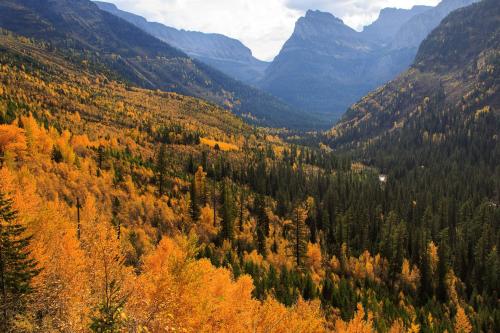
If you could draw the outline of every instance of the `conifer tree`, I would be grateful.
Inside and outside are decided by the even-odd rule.
[[[222,238],[232,241],[234,238],[234,227],[235,209],[234,198],[229,187],[229,184],[227,184],[227,181],[223,181],[222,184],[221,198],[222,200],[221,207],[222,225],[221,234]]]
[[[303,259],[305,258],[307,251],[307,246],[308,236],[307,227],[305,223],[307,216],[307,211],[302,205],[298,205],[293,209],[292,216],[292,222],[290,236],[290,249],[294,258],[297,268],[301,268],[303,265]]]
[[[269,234],[269,219],[266,211],[266,207],[265,198],[262,194],[258,194],[254,202],[257,222],[256,228],[257,244],[257,249],[259,253],[265,257],[266,255],[266,238]]]
[[[98,306],[96,315],[91,318],[91,323],[90,328],[93,332],[100,333],[117,333],[122,332],[125,324],[125,319],[123,309],[126,302],[126,298],[120,295],[120,287],[114,280],[110,282],[106,299],[101,302]]]
[[[30,252],[28,248],[31,237],[25,237],[26,228],[17,221],[17,215],[12,206],[12,200],[8,199],[0,192],[0,301],[1,316],[0,325],[0,332],[14,332],[13,323],[14,318],[22,315],[25,310],[27,302],[27,296],[33,291],[31,282],[33,277],[39,273],[36,261],[30,258]]]
[[[61,151],[55,144],[52,149],[51,155],[51,159],[55,162],[57,163],[61,163],[63,160],[63,156]]]
[[[167,171],[167,159],[166,146],[165,144],[161,144],[158,152],[156,164],[156,169],[158,185],[159,194],[161,197],[164,193],[165,180]]]
[[[198,203],[198,191],[196,181],[196,180],[193,176],[193,179],[191,183],[190,192],[190,209],[191,217],[193,221],[197,221],[199,219],[200,215],[200,209]]]
[[[101,144],[98,148],[98,169],[101,170],[102,170],[103,166],[104,156],[104,146],[102,145]]]

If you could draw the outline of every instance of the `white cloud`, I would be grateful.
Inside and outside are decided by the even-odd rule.
[[[176,28],[182,29],[224,34],[240,40],[251,49],[256,57],[266,60],[271,60],[279,51],[284,42],[290,37],[297,19],[304,14],[307,9],[317,9],[330,12],[343,19],[345,23],[358,30],[367,24],[376,19],[381,8],[388,7],[408,8],[415,4],[436,5],[440,0],[139,0],[107,0],[116,4],[119,8],[145,17],[151,21],[157,21]]]

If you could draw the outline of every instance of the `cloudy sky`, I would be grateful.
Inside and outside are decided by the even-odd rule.
[[[149,20],[159,22],[181,29],[220,33],[240,40],[251,49],[256,57],[265,60],[272,60],[293,31],[295,21],[309,9],[317,9],[330,12],[336,16],[342,18],[346,24],[358,30],[375,20],[378,16],[380,9],[387,7],[409,8],[417,4],[436,5],[440,0],[139,0],[106,0],[116,4],[120,9],[132,12],[145,17]]]

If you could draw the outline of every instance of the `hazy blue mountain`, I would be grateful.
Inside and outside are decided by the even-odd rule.
[[[457,9],[471,4],[480,0],[444,0],[436,6],[436,7],[414,16],[404,24],[401,27],[396,34],[391,44],[391,49],[415,48],[415,54],[420,44],[441,22],[449,13]]]
[[[416,6],[408,10],[390,8],[382,10],[378,19],[359,33],[347,26],[339,19],[330,14],[317,11],[308,11],[306,15],[297,21],[294,32],[267,70],[265,76],[258,84],[263,89],[281,98],[292,105],[325,119],[338,120],[348,107],[370,91],[394,78],[409,67],[413,61],[420,43],[440,22],[452,10],[472,3],[476,0],[445,0],[436,7]]]
[[[210,34],[192,31],[180,30],[155,22],[149,22],[143,17],[118,9],[114,4],[96,1],[99,8],[121,18],[122,18],[161,40],[181,50],[190,56],[199,60],[215,68],[232,77],[245,82],[250,83],[254,82],[262,77],[269,63],[256,59],[252,54],[251,50],[239,41],[220,34]]]
[[[390,42],[402,26],[415,16],[424,13],[433,7],[428,6],[415,6],[410,9],[388,8],[382,9],[377,20],[363,29],[363,35],[367,38],[375,41],[384,42]]]

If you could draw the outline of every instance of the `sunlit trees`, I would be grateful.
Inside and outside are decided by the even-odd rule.
[[[357,307],[357,311],[353,319],[347,322],[345,322],[340,319],[335,322],[335,331],[341,333],[348,333],[352,332],[359,333],[374,333],[373,320],[373,315],[370,313],[366,314],[364,309],[362,305],[358,303]]]
[[[456,333],[469,333],[472,331],[472,327],[466,314],[465,313],[464,309],[460,306],[458,306],[457,311],[455,318],[455,323],[454,328]]]
[[[82,239],[83,246],[87,256],[88,272],[90,280],[95,282],[91,285],[91,295],[93,302],[90,327],[94,332],[120,332],[125,323],[125,317],[124,308],[128,292],[125,288],[127,280],[131,278],[131,274],[130,269],[124,266],[124,258],[116,232],[112,226],[97,218],[87,222],[84,228]]]
[[[24,130],[14,125],[0,125],[0,166],[6,162],[9,164],[9,161],[13,162],[17,159],[22,157],[27,149],[26,138],[24,134]]]

